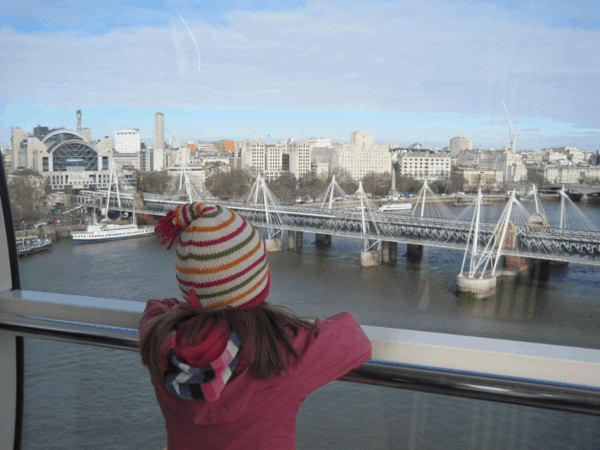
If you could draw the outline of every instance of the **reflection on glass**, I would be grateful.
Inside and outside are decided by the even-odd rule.
[[[24,427],[22,448],[30,450],[92,449],[128,450],[134,448],[161,450],[165,446],[166,438],[162,416],[149,383],[147,371],[140,366],[138,354],[132,352],[31,338],[25,338],[25,386]]]
[[[537,207],[522,197],[537,184],[548,225],[561,230],[599,225],[600,157],[597,152],[599,111],[596,104],[598,29],[595,2],[535,4],[491,0],[483,4],[452,2],[300,2],[249,5],[243,2],[116,2],[101,5],[71,0],[39,6],[17,1],[3,17],[0,53],[10,69],[2,84],[0,147],[11,178],[13,209],[19,233],[46,233],[55,240],[51,251],[20,260],[24,289],[141,301],[180,295],[171,273],[172,258],[153,237],[75,246],[65,225],[83,228],[101,211],[82,204],[89,190],[107,190],[112,163],[118,164],[122,190],[142,205],[167,194],[171,200],[211,194],[226,200],[246,195],[259,173],[282,202],[315,209],[334,175],[349,196],[362,186],[372,204],[412,204],[401,217],[419,217],[416,195],[425,182],[444,207],[439,209],[458,217],[477,188],[501,197],[513,188],[520,192],[524,209]],[[328,316],[345,309],[368,325],[600,349],[598,294],[600,271],[596,265],[543,263],[522,274],[500,276],[495,294],[484,299],[456,296],[456,280],[464,253],[434,246],[418,247],[398,244],[396,261],[374,267],[359,267],[363,241],[333,235],[330,245],[316,245],[317,237],[307,232],[295,236],[295,249],[269,255],[274,285],[270,299],[308,316]],[[536,447],[595,448],[598,421],[592,418],[335,383],[311,397],[299,420],[299,448],[401,448],[532,448]],[[144,448],[162,448],[162,420],[154,403],[138,393],[148,384],[135,354],[27,339],[26,350],[25,448],[131,448],[112,436],[129,435]],[[487,198],[483,208],[483,222],[497,223],[505,202]],[[114,206],[104,211],[108,221],[124,221],[124,213]],[[549,192],[565,184],[572,204]],[[140,222],[153,223],[156,209],[139,216]],[[546,221],[536,216],[533,225],[545,229]],[[346,201],[339,190],[332,200]]]

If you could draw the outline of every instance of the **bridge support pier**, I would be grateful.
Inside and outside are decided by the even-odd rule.
[[[291,250],[295,248],[296,244],[296,232],[291,230],[289,230],[287,231],[288,243],[288,250]]]
[[[388,263],[390,260],[390,242],[386,241],[382,241],[381,252],[381,262],[384,263]]]
[[[331,235],[315,233],[316,240],[316,244],[319,246],[323,246],[323,247],[331,245],[331,241],[332,239]]]
[[[468,278],[468,273],[463,272],[463,273],[458,274],[456,279],[457,283],[456,294],[462,297],[476,299],[488,297],[496,293],[496,287],[497,277],[489,274],[484,275],[481,279],[479,278],[480,274],[476,274],[474,278]]]
[[[534,259],[533,261],[532,274],[532,278],[537,281],[548,281],[549,277],[550,267],[550,261],[541,259]]]
[[[361,266],[363,267],[367,267],[379,265],[379,251],[377,250],[369,250],[365,251],[361,251]]]
[[[549,263],[550,270],[555,271],[560,271],[565,270],[569,267],[569,263],[567,262],[550,260]]]
[[[416,260],[421,260],[423,253],[423,245],[415,244],[407,244],[407,257],[408,259],[418,261]]]
[[[529,258],[514,256],[507,255],[503,257],[504,259],[502,267],[506,269],[508,273],[504,273],[504,270],[502,274],[512,275],[520,272],[524,272],[532,268],[536,260]]]
[[[295,241],[295,245],[296,249],[302,249],[303,247],[303,232],[301,231],[296,231],[295,234],[296,239]]]
[[[283,249],[283,238],[271,238],[265,240],[266,248],[267,252],[275,252],[282,251]]]
[[[391,264],[395,264],[397,260],[397,242],[389,242],[389,261]]]

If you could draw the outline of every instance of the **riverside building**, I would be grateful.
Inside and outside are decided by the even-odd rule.
[[[283,172],[283,155],[286,154],[287,147],[285,142],[280,142],[276,144],[264,144],[265,158],[265,165],[264,174],[266,179],[270,181],[278,178]],[[286,169],[289,170],[289,165]]]
[[[34,170],[44,176],[49,187],[53,190],[108,188],[110,169],[113,157],[113,140],[107,136],[100,140],[91,142],[80,133],[65,129],[58,129],[50,130],[45,127],[36,127],[34,133],[29,134],[19,128],[13,128],[11,139],[11,148],[14,161],[18,161],[14,168],[26,168]]]
[[[250,141],[243,141],[240,143],[241,163],[242,168],[250,171],[251,175],[255,177],[259,174],[264,174],[266,169],[265,152],[266,147],[264,142],[263,142],[258,139]]]
[[[294,141],[287,144],[287,152],[289,155],[289,170],[298,180],[307,173],[311,171],[311,152],[314,144],[308,142]]]
[[[450,177],[451,167],[451,155],[446,152],[441,152],[424,149],[419,150],[403,151],[399,158],[400,174],[404,176],[408,176],[420,180],[429,180],[444,179]]]
[[[472,186],[474,185],[487,186],[497,186],[503,183],[504,175],[503,171],[499,169],[483,168],[478,168],[456,167],[452,171],[463,176],[465,184]]]
[[[529,171],[534,173],[541,177],[550,183],[576,184],[582,182],[586,183],[600,180],[600,166],[593,166],[585,164],[581,164],[575,165],[568,161],[561,162],[563,163],[541,164],[529,167]]]
[[[374,143],[373,134],[364,130],[360,130],[352,133],[350,143],[336,143],[334,147],[337,154],[337,167],[348,172],[354,180],[361,180],[367,174],[371,172],[378,173],[382,173],[389,172],[391,165],[391,156],[387,145]]]
[[[317,168],[321,177],[333,171],[341,170],[346,172],[355,180],[361,180],[369,172],[380,173],[390,172],[391,156],[387,145],[375,143],[372,133],[364,130],[359,130],[351,134],[351,139],[349,143],[338,142],[327,146],[328,140],[321,139],[315,140],[315,144],[321,144],[317,147],[313,147],[311,153],[311,163],[313,168]]]
[[[282,172],[289,171],[298,179],[307,173],[311,171],[311,155],[313,144],[292,138],[287,141],[281,141],[275,144],[268,144],[258,139],[250,141],[242,141],[238,143],[241,160],[242,168],[250,171],[254,177],[261,173],[268,180],[274,180],[281,176]]]
[[[450,140],[449,150],[451,155],[457,155],[460,151],[467,150],[467,151],[472,149],[472,140],[468,138],[463,136],[458,136],[460,137],[455,137]]]
[[[516,183],[527,179],[527,168],[523,162],[523,158],[521,154],[511,152],[508,148],[500,150],[494,149],[475,149],[469,152],[463,151],[456,156],[456,166],[477,168],[478,169],[493,169],[500,170],[503,174],[503,182]]]
[[[140,153],[141,141],[139,129],[127,129],[125,130],[120,130],[115,132],[115,147],[113,156],[115,163],[116,163],[123,167],[127,167],[139,170],[140,168]]]

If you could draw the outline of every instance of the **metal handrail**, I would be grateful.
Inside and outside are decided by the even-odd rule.
[[[546,383],[533,380],[486,375],[482,374],[420,367],[391,362],[371,360],[341,377],[341,381],[354,382],[364,384],[488,401],[600,416],[600,389],[573,386],[557,383]],[[3,315],[0,319],[0,329],[12,332],[19,336],[43,338],[130,351],[138,351],[138,330],[28,317]]]

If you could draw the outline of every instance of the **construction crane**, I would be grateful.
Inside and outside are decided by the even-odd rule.
[[[516,141],[516,137],[519,136],[518,129],[514,134],[513,132],[511,119],[505,103],[503,99],[502,102],[507,118],[509,127],[510,141],[510,148],[511,152],[515,153]]]
[[[165,129],[167,132],[175,142],[176,139],[176,141],[180,141],[180,139],[173,136],[171,132],[166,128]],[[179,144],[180,146],[180,143]]]

